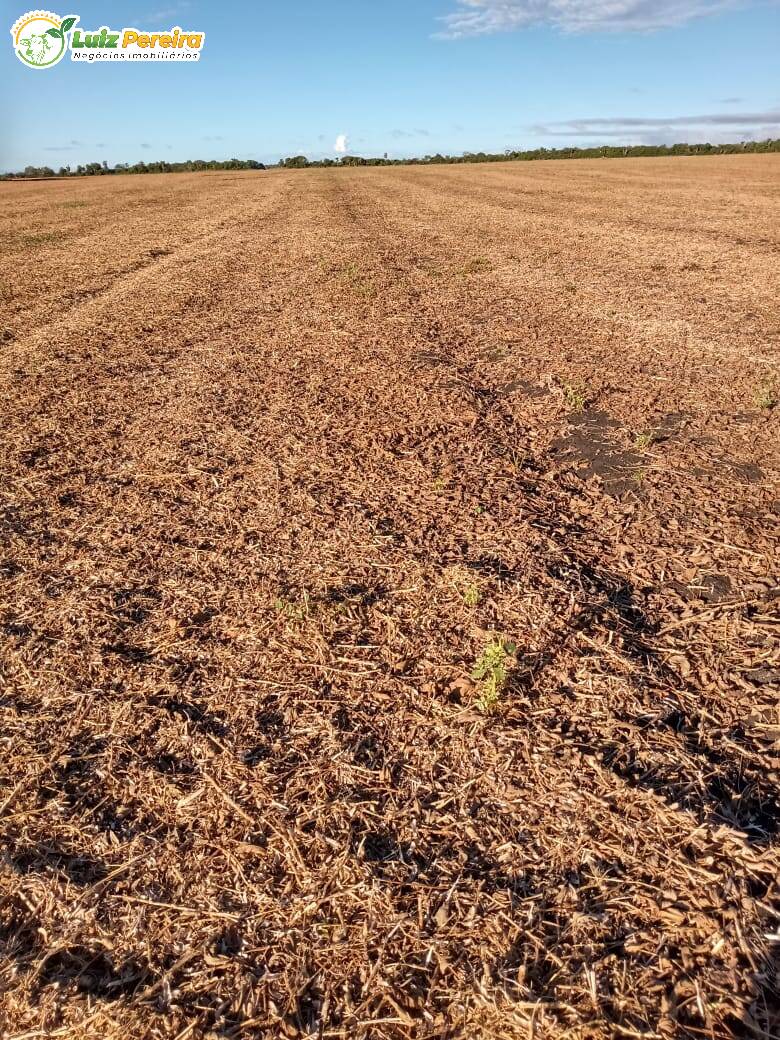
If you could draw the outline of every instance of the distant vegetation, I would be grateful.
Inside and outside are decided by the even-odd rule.
[[[120,163],[111,168],[106,162],[96,162],[74,166],[62,166],[57,170],[47,166],[38,167],[28,166],[21,172],[3,174],[2,179],[44,178],[95,175],[166,173],[196,172],[210,170],[263,170],[267,167],[257,160],[240,160],[236,158],[222,161],[210,160],[189,160],[181,162],[156,161],[147,163],[142,161],[134,164]]]
[[[437,154],[405,159],[392,159],[385,157],[364,158],[359,156],[345,156],[339,159],[308,160],[306,156],[299,155],[282,160],[278,165],[285,168],[298,168],[346,166],[420,165],[591,158],[609,158],[692,155],[738,154],[780,151],[780,139],[713,145],[708,143],[696,144],[613,146],[550,148],[543,147],[530,150],[507,150],[501,153],[467,152],[457,156]]]
[[[391,159],[386,156],[369,158],[348,155],[337,159],[310,160],[303,154],[282,159],[277,166],[287,169],[316,167],[422,165],[590,158],[608,158],[736,154],[780,152],[780,138],[766,140],[714,145],[709,143],[697,144],[610,146],[551,148],[542,147],[529,150],[507,150],[501,153],[465,152],[459,155],[436,154],[402,159]],[[3,174],[1,179],[40,178],[98,175],[193,172],[209,170],[263,170],[267,167],[259,161],[232,159],[224,161],[190,160],[182,162],[140,162],[109,167],[106,162],[58,168],[27,166],[24,171]]]

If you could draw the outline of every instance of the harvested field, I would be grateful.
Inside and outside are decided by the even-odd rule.
[[[780,486],[780,156],[128,177],[0,185],[0,738],[0,1032],[7,1038],[440,1038],[779,1038],[780,826]]]

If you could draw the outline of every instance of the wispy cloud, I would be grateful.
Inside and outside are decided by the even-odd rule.
[[[672,143],[679,140],[700,141],[708,137],[715,143],[718,139],[724,141],[775,136],[780,132],[780,108],[762,111],[742,112],[721,112],[665,117],[608,117],[578,118],[535,125],[525,128],[537,136],[604,140],[619,139],[627,143]]]
[[[166,7],[160,8],[144,15],[137,19],[138,24],[149,25],[153,27],[153,23],[159,23],[174,20],[187,13],[190,7],[189,0],[179,0],[179,2],[170,5]]]
[[[540,25],[548,25],[566,32],[638,31],[645,32],[680,25],[690,20],[742,6],[743,0],[455,0],[456,9],[443,17],[444,29],[436,35],[450,39],[517,30]],[[774,4],[779,0],[768,0]]]
[[[741,125],[753,123],[780,123],[780,108],[766,111],[741,113],[733,112],[725,112],[669,117],[616,117],[580,118],[546,124],[544,127],[536,126],[531,129],[547,132],[549,128],[566,128],[580,131],[593,129],[610,128],[622,129],[629,128],[643,128],[665,126],[711,125],[716,126]]]
[[[44,146],[44,150],[51,151],[68,151],[83,147],[82,141],[72,139],[69,143],[61,145],[51,146]]]
[[[222,141],[224,140],[223,136],[219,135],[204,135],[201,140],[208,141]]]
[[[415,128],[410,130],[398,129],[394,129],[390,131],[390,136],[396,139],[408,139],[418,137],[431,137],[430,133],[427,129]]]
[[[348,149],[349,142],[347,134],[339,134],[336,139],[333,147],[334,151],[340,154],[346,154]]]

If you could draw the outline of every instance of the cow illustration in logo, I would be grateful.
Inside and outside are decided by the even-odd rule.
[[[66,52],[67,34],[78,20],[76,16],[69,16],[63,19],[49,11],[31,11],[19,18],[11,29],[14,48],[17,56],[22,63],[33,69],[43,69],[52,67],[59,62]]]

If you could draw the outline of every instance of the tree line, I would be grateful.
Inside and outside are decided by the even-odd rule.
[[[61,166],[56,171],[50,166],[26,166],[24,171],[4,174],[3,179],[45,178],[58,177],[127,174],[166,173],[196,172],[210,170],[264,170],[266,165],[256,160],[241,160],[233,158],[228,160],[190,160],[179,162],[156,161],[147,163],[142,161],[133,164],[119,163],[112,167],[105,162],[95,162],[73,166]]]
[[[714,145],[709,143],[697,144],[610,146],[546,148],[519,150],[509,149],[501,153],[475,152],[465,152],[459,155],[449,155],[438,153],[421,157],[393,159],[386,156],[369,158],[348,155],[336,160],[329,158],[310,160],[304,155],[293,156],[282,160],[278,165],[285,168],[307,168],[312,167],[420,165],[592,158],[611,158],[689,155],[713,155],[774,152],[780,151],[780,138],[766,140]]]
[[[284,169],[330,167],[418,165],[594,158],[607,158],[741,154],[780,152],[780,138],[727,144],[695,144],[571,147],[518,150],[509,149],[501,153],[467,152],[457,155],[436,154],[400,159],[346,155],[337,159],[327,158],[312,160],[302,154],[281,159],[277,165]],[[105,161],[61,167],[56,171],[50,166],[27,166],[23,171],[3,174],[1,179],[48,178],[58,177],[127,174],[196,172],[210,170],[266,170],[266,165],[256,160],[189,160],[181,162],[139,162],[134,164],[120,163],[110,168]]]

